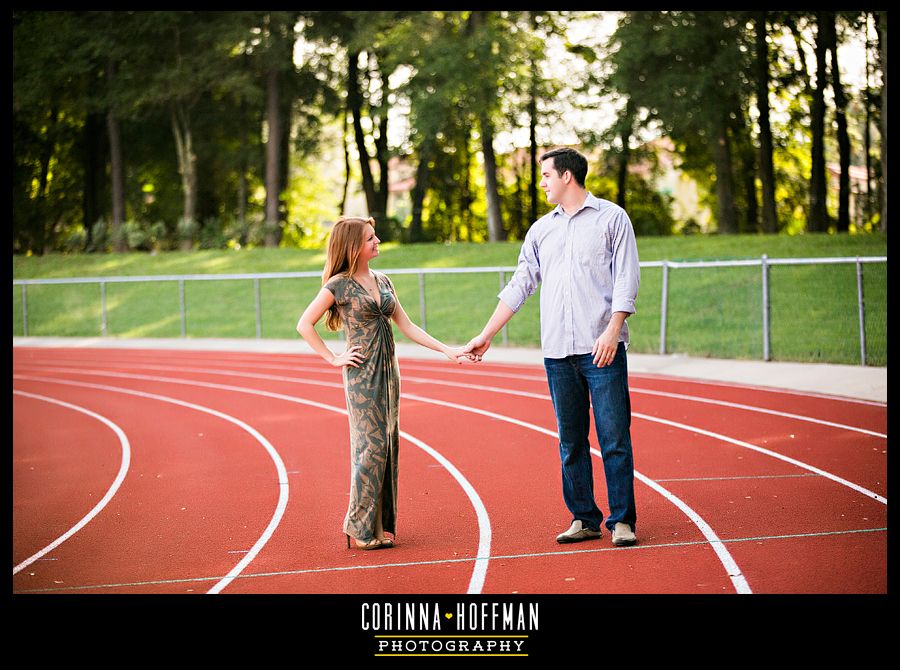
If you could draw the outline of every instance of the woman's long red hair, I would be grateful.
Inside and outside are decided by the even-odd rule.
[[[374,229],[375,223],[374,218],[347,217],[339,219],[333,226],[328,241],[325,265],[322,278],[323,287],[334,275],[343,274],[351,276],[356,272],[359,255],[366,238],[366,226],[370,224]],[[337,331],[343,324],[336,303],[327,311],[326,326],[330,331]]]

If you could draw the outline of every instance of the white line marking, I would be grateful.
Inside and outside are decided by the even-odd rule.
[[[704,429],[640,413],[632,412],[633,417],[667,425],[704,435],[770,456],[823,476],[837,483],[857,491],[882,503],[887,504],[886,498],[862,486],[806,463],[764,448]],[[205,373],[215,375],[225,375],[318,385],[339,388],[343,388],[342,384],[284,376],[214,370],[203,368],[177,368],[154,365],[152,369],[163,369]],[[426,384],[433,384],[492,392],[549,401],[551,400],[549,395],[482,385],[468,384],[425,378],[404,376],[403,379]],[[91,374],[104,374],[114,376],[118,373],[86,371],[78,368],[49,368],[58,371]]]
[[[819,424],[840,429],[858,432],[886,439],[887,434],[866,429],[802,415],[726,401],[646,389],[632,388],[634,392],[710,404],[763,413],[803,421]]]
[[[239,419],[213,409],[192,403],[169,397],[135,390],[89,383],[15,374],[13,378],[83,387],[128,394],[170,403],[207,413],[235,424],[247,432],[263,445],[275,465],[278,474],[279,496],[275,511],[265,530],[244,558],[236,564],[226,576],[210,589],[208,593],[218,593],[234,579],[252,561],[269,539],[282,518],[288,499],[288,484],[284,465],[280,456],[268,440],[255,429]]]
[[[862,433],[886,439],[885,433],[799,414],[783,412],[762,407],[685,394],[646,389],[630,385],[631,392],[723,406],[754,412],[763,413]],[[231,362],[217,364],[227,366],[285,370],[296,372],[311,372],[317,374],[334,374],[334,368],[321,368],[315,365],[299,368],[295,366],[271,364],[258,364]],[[440,372],[444,374],[479,375],[546,383],[546,377],[471,370],[471,372],[451,368]],[[467,388],[479,388],[488,390],[492,388],[456,382],[403,375],[401,369],[401,376],[409,381]],[[816,397],[884,407],[883,403],[816,394],[782,391],[778,389],[771,389],[776,392],[783,392],[795,395]],[[148,369],[171,369],[171,367],[129,362],[130,366]],[[403,368],[433,372],[433,368],[404,364]],[[766,387],[752,387],[741,385],[713,384],[730,388],[758,388],[762,390],[771,390]],[[193,369],[195,371],[207,371],[214,373],[211,368]],[[527,397],[534,397],[526,391],[517,392]],[[664,378],[671,381],[681,381],[677,379]],[[704,380],[698,383],[711,383]]]
[[[466,493],[475,510],[479,528],[479,538],[477,558],[467,591],[473,594],[481,593],[490,557],[491,530],[489,518],[486,509],[476,491],[462,474],[451,462],[425,443],[407,432],[400,430],[399,434],[437,459],[457,481]],[[261,390],[214,383],[135,374],[77,370],[68,370],[59,368],[50,371],[71,372],[83,374],[165,382],[233,391],[275,398],[306,405],[346,415],[348,410],[314,401]],[[116,390],[137,395],[153,395],[135,391],[86,383],[81,383],[21,375],[13,375],[17,378],[102,388],[109,390]],[[247,557],[237,565],[242,568],[253,559],[263,545],[258,541]],[[285,493],[285,506],[287,486],[283,463],[280,465],[279,474]],[[230,572],[227,581],[217,591],[215,586],[209,593],[216,593],[234,578]],[[175,403],[191,405],[180,400],[169,399]],[[279,508],[283,515],[283,507],[279,499]]]
[[[820,475],[842,485],[857,491],[883,504],[887,504],[887,499],[866,488],[821,469],[798,460],[776,452],[714,432],[668,420],[641,414],[633,413],[633,416],[660,423],[704,435],[764,454],[792,464]]]
[[[818,477],[819,475],[812,473],[800,473],[796,474],[783,474],[761,475],[731,476],[697,477],[669,478],[657,478],[656,482],[673,482],[715,481],[726,480],[746,480],[750,479],[757,480],[762,480],[786,478],[795,478]]]
[[[398,568],[453,564],[475,561],[479,559],[469,557],[459,558],[372,564],[368,565],[343,566],[276,571],[261,573],[243,573],[237,579],[252,579],[321,573]],[[499,555],[492,556],[492,560],[542,558],[583,554],[677,548],[706,545],[706,540],[665,543],[644,543],[628,547],[604,547],[597,549],[579,549]],[[20,590],[13,593],[51,592],[146,586],[166,584],[191,583],[218,580],[218,576],[204,577],[176,578],[164,580],[151,580],[123,583],[111,583]],[[839,535],[862,534],[886,532],[886,527],[865,529],[852,529],[848,530],[733,538],[721,540],[726,544],[771,540],[817,538]]]
[[[707,523],[691,508],[679,498],[646,476],[635,470],[634,474],[636,478],[649,486],[675,505],[696,525],[707,539],[724,567],[738,594],[751,594],[752,590],[733,558],[717,535]],[[527,428],[550,436],[559,439],[557,432],[504,415],[450,402],[432,399],[411,394],[400,394],[406,398],[476,413]],[[602,460],[601,452],[592,448],[591,453]]]
[[[122,452],[122,457],[118,473],[103,498],[75,525],[48,545],[13,568],[13,576],[60,545],[86,525],[107,505],[118,490],[130,466],[131,454],[130,446],[127,436],[119,426],[107,418],[83,407],[42,395],[14,389],[13,394],[59,405],[66,408],[83,413],[99,421],[111,429],[118,438]]]

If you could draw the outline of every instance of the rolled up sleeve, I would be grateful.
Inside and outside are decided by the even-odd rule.
[[[498,294],[498,298],[508,306],[514,313],[519,311],[526,299],[535,293],[541,281],[539,259],[532,234],[533,226],[526,235],[521,248],[516,269],[512,277],[504,289]]]
[[[612,312],[626,312],[630,314],[635,314],[635,303],[638,292],[640,280],[640,268],[637,247],[632,223],[626,212],[621,210],[614,226],[612,270],[614,284],[611,307]]]

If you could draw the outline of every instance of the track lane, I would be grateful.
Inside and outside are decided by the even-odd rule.
[[[804,486],[811,483],[804,480],[813,479],[821,479],[817,477],[807,477],[795,472],[791,472],[791,466],[784,467],[780,464],[773,461],[765,468],[759,468],[760,461],[739,457],[735,458],[733,452],[727,452],[719,449],[706,449],[704,455],[704,449],[689,450],[684,450],[678,458],[668,460],[668,464],[675,467],[670,467],[658,477],[658,481],[664,481],[668,479],[681,479],[690,480],[690,487],[696,487],[697,492],[703,491],[701,487],[705,486],[712,491],[717,490],[710,487],[710,482],[717,482],[716,477],[744,477],[751,478],[747,481],[763,480],[764,479],[774,481],[781,477],[783,485],[791,485],[799,483]],[[517,380],[526,385],[524,388],[538,389],[537,393],[542,393],[546,396],[546,385],[545,381],[540,382],[527,380]],[[722,469],[717,469],[707,472],[702,471],[703,468],[709,465],[710,458],[708,456],[714,453],[723,454],[719,459],[719,467]],[[401,360],[401,374],[403,377],[403,390],[412,390],[409,384],[409,378],[415,376],[408,373],[404,375],[403,370],[406,369],[405,363]],[[443,393],[445,389],[453,388],[440,385],[427,385],[429,395],[433,395]],[[430,372],[428,376],[442,376],[448,380],[454,378],[454,375],[444,374],[444,369],[439,367],[434,372]],[[803,540],[816,543],[820,537],[829,537],[821,533],[831,532],[826,529],[819,528],[816,532],[815,539]],[[740,541],[742,533],[734,532],[736,533],[726,541],[731,545],[731,540],[735,540],[734,547],[745,543]],[[308,365],[304,365],[290,366],[295,370],[301,370],[304,375],[310,372],[309,368],[314,368],[316,365]],[[491,394],[480,394],[478,400],[478,406],[484,406],[492,401],[487,400]],[[266,363],[260,362],[268,359],[262,358],[255,359],[258,364],[255,369],[261,370],[273,368]],[[829,441],[830,437],[829,432],[823,432],[817,437],[812,435],[812,439]],[[645,523],[643,518],[647,513],[643,510],[647,509],[647,502],[641,502],[642,517],[639,521],[639,525]],[[196,358],[185,356],[180,362],[195,364],[199,363]],[[849,536],[855,530],[866,530],[864,529],[854,529],[850,523],[842,532],[847,532]],[[687,407],[691,407],[690,403],[682,399],[674,398],[668,398],[667,401],[683,402]],[[669,436],[681,432],[677,429],[671,429],[667,428],[665,435]],[[209,358],[215,359],[217,365],[222,365],[224,362],[221,357],[214,355]],[[816,398],[817,402],[821,400],[826,404],[836,402],[831,398],[826,399]],[[656,431],[651,431],[650,438],[655,438],[659,442],[659,433]],[[245,371],[248,369],[242,364],[254,362],[246,358],[239,367]],[[317,372],[312,375],[324,379],[328,376],[321,372]],[[886,415],[884,408],[875,408],[881,412],[882,417]],[[848,450],[852,450],[853,445],[842,445]],[[558,472],[558,461],[553,468],[553,472]],[[641,526],[642,530],[641,535],[642,543],[644,540],[643,531],[647,529]],[[551,420],[549,425],[553,427],[552,418],[552,409],[549,415]],[[445,397],[452,398],[452,391],[447,390],[448,395]],[[634,429],[637,430],[638,424],[643,423],[636,420]],[[747,397],[743,396],[740,402],[747,402]],[[764,533],[759,537],[771,536],[771,529],[768,535]],[[401,413],[401,422],[405,414],[405,408]],[[516,562],[520,559],[510,558],[510,562]],[[751,577],[752,582],[759,578],[758,576]],[[814,426],[814,430],[820,430],[821,426]],[[783,539],[782,542],[791,542],[791,539]],[[695,409],[693,414],[700,414],[699,410]],[[634,394],[635,404],[637,403],[637,394]],[[510,383],[519,383],[510,378]],[[425,382],[419,382],[420,386],[425,386]],[[636,436],[634,444],[638,445],[638,440]],[[737,469],[730,467],[737,463]],[[603,499],[599,491],[598,492],[598,498]],[[772,426],[772,429],[777,431],[777,426]],[[801,440],[806,444],[806,436]],[[702,495],[709,496],[712,495],[708,492]],[[454,374],[459,369],[453,368],[449,368],[454,370]],[[666,462],[667,459],[660,459],[660,462]],[[746,545],[754,544],[748,540]],[[694,403],[695,408],[699,406],[699,403]],[[459,380],[459,375],[455,375],[455,379]],[[730,515],[722,514],[726,519]],[[784,533],[790,535],[790,529]],[[712,385],[704,385],[712,389]],[[765,573],[760,573],[760,576],[765,576]],[[718,482],[712,486],[719,486]],[[870,535],[877,535],[877,533],[870,533]],[[648,398],[652,394],[646,394]],[[601,493],[605,497],[605,491]],[[855,533],[860,536],[863,533]],[[742,528],[735,528],[739,531]],[[545,559],[534,559],[537,560],[547,560]],[[867,518],[871,521],[871,516]],[[385,552],[375,552],[380,554]],[[520,402],[515,405],[523,404]],[[683,465],[684,469],[679,468]],[[859,516],[860,520],[864,517]],[[732,482],[741,480],[732,480]],[[783,448],[779,445],[779,449]],[[744,484],[748,483],[744,480]],[[748,503],[740,503],[745,505]],[[788,445],[785,448],[792,446]],[[805,583],[801,581],[798,583]]]
[[[185,401],[204,397],[210,400],[210,388],[190,388],[191,385],[214,387],[219,391],[226,391],[215,395],[215,405],[237,415],[243,413],[253,417],[259,422],[268,426],[267,431],[281,430],[280,443],[297,440],[298,415],[296,409],[299,398],[287,397],[281,400],[296,401],[291,403],[272,403],[269,397],[255,397],[268,392],[251,389],[234,388],[235,394],[229,394],[223,385],[209,382],[197,382],[191,379],[173,380],[183,382],[176,391],[172,391],[172,383],[148,376],[92,371],[68,372],[64,374],[96,378],[113,375],[118,385],[130,384],[136,388],[145,389],[149,388],[160,393],[176,394]],[[343,542],[343,536],[339,534],[340,520],[346,507],[347,474],[346,451],[342,450],[339,454],[330,458],[330,466],[333,472],[341,472],[341,489],[334,489],[335,495],[341,498],[340,504],[335,501],[325,506],[334,514],[339,514],[334,523],[325,529],[315,527],[302,533],[283,531],[282,535],[287,534],[289,547],[288,554],[292,561],[296,561],[296,548],[298,544],[302,550],[304,545],[321,551],[326,548],[326,561],[333,558],[332,552],[335,547],[340,548]],[[291,573],[299,575],[316,575],[320,573],[296,571],[296,563],[272,565],[261,559],[254,564],[254,573],[266,577],[268,573]],[[395,580],[394,584],[411,584],[410,592],[425,591],[434,583],[425,570],[419,574],[407,573],[406,578]],[[337,561],[373,561],[375,556],[384,556],[388,552],[363,552],[344,548]],[[310,577],[304,579],[307,586],[301,592],[331,592],[343,590],[333,580],[339,574],[326,572],[323,576],[332,578],[331,583],[323,583],[320,575],[318,588],[309,587]],[[475,538],[477,544],[477,530],[482,524],[474,522],[464,525],[463,546],[471,541],[472,529],[476,529]],[[419,548],[427,553],[441,552],[437,558],[445,558],[444,549],[432,545]],[[340,416],[340,435],[346,437],[346,416]],[[467,571],[471,575],[473,571],[473,566],[460,563],[454,569]],[[302,540],[334,536],[334,544],[317,540],[306,542]],[[238,580],[230,590],[243,589],[249,580]],[[328,406],[332,413],[346,413],[340,406]],[[320,443],[334,443],[333,434],[321,439]],[[418,556],[417,561],[434,560],[435,556],[429,555],[424,557]],[[260,592],[259,579],[251,588],[251,592]],[[318,556],[313,566],[322,565],[322,556]],[[308,454],[315,458],[322,453],[310,450]],[[308,460],[299,466],[301,472],[309,464]],[[181,575],[175,574],[170,579],[174,584]],[[283,575],[273,574],[274,579],[282,579]],[[256,402],[248,403],[248,393]],[[311,491],[319,480],[312,480]],[[442,572],[446,575],[447,567],[441,565]],[[343,404],[343,394],[341,390],[339,397]],[[460,554],[466,552],[457,545]],[[267,550],[262,557],[271,556]],[[317,419],[309,423],[316,426]],[[318,524],[319,518],[314,516],[314,521]],[[456,576],[453,582],[462,581]],[[428,482],[430,478],[423,478],[423,482]],[[405,439],[416,439],[408,435]],[[475,558],[476,550],[471,554]],[[302,541],[296,542],[297,536]],[[310,567],[304,564],[301,568]]]

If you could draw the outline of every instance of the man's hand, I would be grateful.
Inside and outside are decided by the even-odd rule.
[[[619,334],[618,330],[611,328],[607,328],[597,339],[594,344],[592,349],[593,357],[593,363],[598,367],[603,367],[612,364],[617,351]]]
[[[463,349],[463,353],[470,353],[476,361],[481,361],[484,354],[491,345],[491,339],[480,333],[479,335],[471,339]]]

